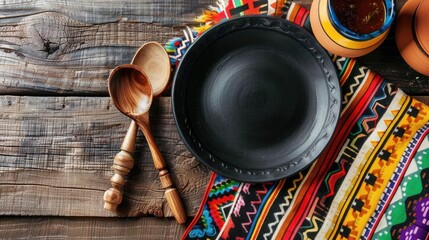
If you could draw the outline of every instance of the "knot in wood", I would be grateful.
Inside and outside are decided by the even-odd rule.
[[[56,60],[72,44],[69,40],[74,38],[73,35],[75,35],[73,26],[80,26],[85,25],[80,22],[76,21],[65,15],[53,12],[45,12],[43,13],[31,15],[25,18],[21,22],[23,28],[23,32],[27,43],[22,45],[26,53],[38,58],[45,59]]]

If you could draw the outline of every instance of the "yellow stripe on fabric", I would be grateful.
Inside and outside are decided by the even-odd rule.
[[[429,121],[428,108],[425,112],[426,107],[416,100],[410,98],[412,101],[410,105],[420,110],[419,114],[415,120],[406,113],[397,126],[405,130],[405,132],[401,137],[391,134],[390,139],[386,142],[384,150],[392,153],[387,161],[378,158],[378,164],[373,164],[369,166],[368,172],[373,174],[378,173],[380,177],[377,179],[377,183],[381,178],[383,181],[380,185],[371,187],[367,185],[365,188],[360,188],[356,198],[362,200],[366,203],[359,214],[350,209],[348,214],[344,222],[346,223],[350,222],[351,235],[357,238],[361,235],[364,228],[369,219],[374,212],[383,193],[384,188],[385,189],[401,158],[403,153],[417,131]],[[361,176],[361,182],[365,176]],[[408,111],[407,107],[404,111]]]
[[[316,164],[317,160],[311,165],[311,166],[309,170],[305,175],[303,179],[299,184],[298,188],[295,193],[289,207],[277,226],[276,231],[275,229],[273,236],[272,235],[271,239],[281,240],[283,236],[280,234],[279,233],[282,228],[284,223],[289,216],[290,214],[291,209],[300,205],[300,202],[296,202],[297,195],[298,196],[299,196],[302,189],[302,187],[306,181],[307,181],[309,176],[312,175],[309,173],[312,173]]]
[[[285,182],[285,179],[282,179],[278,184],[271,195],[267,200],[265,206],[264,206],[260,215],[258,219],[257,220],[254,230],[251,236],[250,235],[250,239],[256,239],[264,222],[267,215],[272,205],[272,203],[277,197],[279,193],[283,187]]]
[[[390,134],[401,120],[403,120],[401,116],[408,109],[408,105],[411,100],[411,98],[406,95],[405,99],[400,100],[403,103],[401,108],[397,114],[394,120],[388,127],[387,131],[383,134],[381,139],[379,143],[369,156],[358,169],[356,176],[353,181],[351,187],[348,192],[346,199],[338,215],[336,222],[335,227],[329,231],[326,237],[329,239],[333,239],[341,236],[335,234],[344,223],[349,226],[351,218],[357,219],[358,215],[353,209],[348,207],[350,204],[350,207],[355,198],[351,197],[357,193],[359,197],[365,193],[360,189],[358,189],[359,185],[358,183],[365,177],[367,172],[374,165],[372,160],[376,161],[377,155],[382,149],[381,148],[385,146],[384,141],[389,139],[390,140],[395,137],[393,134]],[[383,191],[386,185],[387,185],[387,181],[378,183],[381,187],[380,186],[379,190]],[[367,190],[367,195],[372,193],[371,189],[364,188],[364,190]],[[343,222],[338,222],[345,216],[346,218]],[[372,208],[368,204],[367,207]],[[351,234],[357,234],[352,232],[351,232]],[[355,225],[355,222],[351,223]]]
[[[357,189],[358,183],[365,174],[364,174],[372,162],[371,160],[375,158],[377,153],[382,149],[379,149],[385,145],[383,144],[377,144],[376,148],[375,148],[365,160],[362,165],[360,165],[356,173],[361,173],[356,175],[351,184],[351,188],[347,191],[348,193],[344,203],[338,215],[336,222],[335,227],[328,232],[327,238],[332,239],[334,238],[333,234],[338,231],[342,224],[338,222],[344,215],[345,217],[350,209],[346,207],[354,200],[350,196],[354,195],[354,193],[360,191]],[[407,105],[410,100],[407,96],[403,100],[402,106],[398,113],[394,115],[396,116],[394,120],[388,127],[387,131],[383,133],[382,137],[378,143],[382,143],[387,138],[391,135],[389,134],[384,134],[391,132],[396,125],[401,119],[400,117],[403,112],[408,109]]]
[[[406,96],[400,89],[398,91],[392,100],[385,113],[381,118],[376,126],[376,130],[372,132],[368,138],[364,143],[360,149],[359,152],[353,162],[340,187],[336,193],[324,222],[320,230],[315,239],[326,239],[326,235],[333,229],[338,218],[338,213],[339,209],[343,206],[346,199],[350,191],[350,186],[353,186],[355,178],[358,173],[359,166],[366,160],[373,150],[375,146],[380,140],[380,132],[383,133],[387,130],[388,127],[395,117],[397,112],[401,108],[403,100]]]

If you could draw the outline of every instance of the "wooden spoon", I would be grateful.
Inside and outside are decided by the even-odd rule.
[[[174,216],[177,222],[181,224],[186,222],[186,217],[183,205],[178,192],[174,186],[173,179],[166,168],[166,164],[158,148],[150,130],[149,123],[149,111],[152,101],[153,95],[151,86],[147,76],[145,74],[140,67],[129,64],[125,64],[117,67],[112,71],[109,77],[109,93],[114,104],[118,109],[120,111],[135,121],[143,133],[148,143],[153,159],[154,164],[156,169],[159,170],[159,175],[162,186],[166,189],[165,194],[167,201]]]
[[[140,67],[145,72],[148,77],[152,87],[153,94],[155,97],[160,95],[166,88],[169,81],[171,70],[169,59],[169,57],[164,48],[158,42],[147,42],[137,50],[131,62],[133,64]],[[110,180],[112,187],[106,191],[103,198],[105,202],[104,208],[112,211],[116,211],[123,198],[121,190],[125,183],[125,177],[134,166],[134,160],[132,155],[134,151],[138,128],[134,120],[131,120],[131,122],[125,137],[121,146],[121,151],[115,155],[113,167],[114,173]]]

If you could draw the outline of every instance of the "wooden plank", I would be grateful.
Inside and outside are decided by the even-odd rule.
[[[67,218],[61,217],[0,217],[0,235],[2,239],[142,239],[149,240],[172,239],[179,239],[185,229],[186,225],[179,225],[172,219],[165,219],[152,217],[134,218],[83,218],[71,217]]]
[[[137,47],[150,40],[165,42],[172,37],[180,36],[184,24],[188,24],[207,6],[215,3],[215,0],[195,1],[130,0],[125,2],[100,0],[74,1],[36,0],[32,1],[14,0],[0,2],[0,67],[0,94],[21,95],[82,95],[107,96],[107,85],[106,81],[109,71],[117,65],[130,62]],[[417,95],[429,94],[429,78],[416,73],[403,61],[396,48],[392,32],[384,44],[374,52],[360,59],[362,63],[382,74],[409,94]],[[309,8],[311,0],[297,1]],[[398,9],[402,6],[405,0],[397,1]]]
[[[130,21],[96,24],[89,24],[77,21],[67,16],[50,12],[27,16],[17,23],[4,25],[0,22],[0,73],[0,94],[9,94],[80,95],[107,95],[107,78],[110,70],[117,65],[130,62],[136,49],[145,42],[149,40],[163,42],[181,33],[178,29],[157,24],[138,23]]]
[[[66,216],[115,216],[103,208],[102,194],[110,185],[109,179],[113,174],[110,168],[114,156],[119,150],[120,145],[130,120],[119,113],[107,97],[36,97],[0,96],[0,181],[0,215],[43,215]],[[152,116],[151,125],[158,145],[165,158],[186,206],[187,213],[190,217],[197,211],[209,177],[209,171],[199,164],[181,141],[175,127],[171,111],[170,98],[155,99],[151,112]],[[144,139],[140,133],[135,154],[136,165],[130,174],[125,190],[124,201],[120,208],[119,216],[140,216],[145,215],[172,216],[164,198],[158,176],[158,172],[154,169],[149,151]]]
[[[5,0],[0,3],[0,18],[8,23],[13,22],[13,18],[19,18],[46,12],[53,12],[65,15],[79,21],[98,24],[100,23],[113,22],[126,19],[138,22],[155,23],[159,23],[169,25],[177,25],[190,22],[196,15],[209,5],[214,3],[214,0],[183,1],[171,0],[133,0],[121,1],[99,0],[66,0],[62,1],[52,0]]]

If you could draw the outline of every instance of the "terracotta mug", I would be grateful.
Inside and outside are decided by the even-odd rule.
[[[424,75],[429,76],[429,29],[428,25],[429,21],[429,0],[408,0],[399,13],[396,28],[396,42],[400,53],[406,62],[415,70]]]

